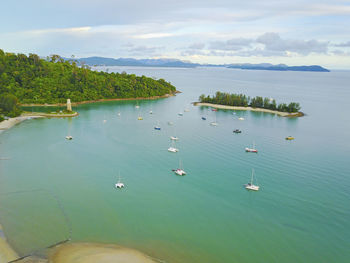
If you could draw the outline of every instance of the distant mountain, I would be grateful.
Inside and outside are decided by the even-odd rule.
[[[284,71],[306,71],[323,72],[327,72],[331,71],[327,69],[317,65],[307,66],[288,66],[284,64],[273,65],[273,64],[266,63],[263,63],[259,64],[233,64],[227,67],[230,68],[246,69],[253,70],[263,70]]]
[[[124,58],[120,58],[116,59],[112,58],[96,57],[90,57],[86,58],[81,58],[77,60],[80,62],[92,66],[98,65],[99,66],[103,65],[106,66],[131,66],[154,67],[174,67],[193,68],[201,65],[199,64],[193,63],[179,60],[175,59],[142,59]]]
[[[95,57],[89,57],[77,59],[79,63],[84,64],[91,66],[129,66],[152,67],[178,67],[183,68],[206,67],[222,67],[242,69],[257,70],[264,70],[287,71],[308,71],[325,72],[329,72],[329,70],[317,65],[307,66],[288,66],[284,64],[273,65],[269,63],[253,64],[246,63],[242,64],[217,64],[219,65],[211,64],[202,64],[194,63],[187,61],[183,61],[176,59],[145,59],[123,58],[113,59],[115,58]]]

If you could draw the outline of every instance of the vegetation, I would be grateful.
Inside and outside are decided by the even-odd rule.
[[[18,105],[18,101],[16,97],[14,95],[10,94],[1,94],[0,97],[0,121],[4,120],[4,118],[3,116],[13,117],[18,116],[21,112],[21,111]]]
[[[18,98],[18,101],[22,104],[30,103],[43,104],[65,103],[68,97],[75,102],[103,99],[126,98],[161,96],[166,94],[170,94],[176,91],[175,87],[163,79],[157,80],[143,76],[139,77],[133,74],[100,72],[91,70],[87,65],[79,65],[73,60],[68,61],[63,59],[57,55],[52,55],[46,59],[41,59],[37,54],[29,54],[29,56],[22,54],[5,53],[0,48],[0,94],[11,94]]]
[[[300,103],[292,102],[288,104],[283,103],[277,105],[275,99],[264,98],[259,96],[251,98],[251,97],[241,94],[235,94],[223,93],[218,91],[213,97],[202,95],[199,98],[199,102],[218,104],[222,105],[247,107],[260,108],[285,112],[293,113],[298,112],[301,108],[299,104]]]

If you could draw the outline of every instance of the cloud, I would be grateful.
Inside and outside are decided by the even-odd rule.
[[[205,46],[205,44],[203,43],[194,43],[192,44],[187,48],[191,49],[200,50],[204,48]]]
[[[286,39],[282,39],[278,33],[273,33],[269,32],[262,35],[257,38],[256,42],[265,45],[265,50],[279,52],[294,52],[301,55],[307,55],[311,53],[327,53],[329,44],[329,42],[323,42],[315,40],[306,40]]]
[[[334,46],[339,47],[350,47],[350,41],[346,41],[348,42],[338,43],[340,44],[334,44]]]
[[[210,43],[209,49],[216,50],[225,50],[230,51],[241,50],[242,48],[250,46],[250,44],[255,40],[243,38],[233,38],[226,41],[215,41]]]

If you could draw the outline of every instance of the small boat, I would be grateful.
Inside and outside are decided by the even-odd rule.
[[[68,140],[72,140],[74,138],[70,135],[67,135],[65,138]]]
[[[181,112],[177,114],[180,116],[183,116],[183,113]]]
[[[238,120],[244,120],[244,118],[243,117],[239,117]]]
[[[206,120],[206,117],[201,117],[202,120]]]
[[[170,139],[176,141],[179,139],[177,136],[171,136]]]
[[[175,141],[172,141],[172,143],[171,147],[168,148],[168,151],[171,152],[175,153],[179,151],[179,149],[177,149],[175,145]]]
[[[117,183],[115,185],[116,188],[119,189],[124,188],[124,184],[121,182],[120,175],[119,175]]]
[[[169,121],[168,120],[168,125],[170,125],[170,126],[174,124],[173,122]]]
[[[216,108],[212,108],[212,111],[217,111],[217,109]]]
[[[237,129],[233,130],[233,133],[241,133],[241,130]]]
[[[149,114],[153,114],[153,112],[154,111],[150,110]]]
[[[295,138],[291,136],[289,136],[284,139],[288,140],[294,140]]]
[[[139,116],[138,119],[139,120],[143,120],[143,117]]]
[[[190,110],[186,108],[184,111],[185,112],[189,112]]]
[[[104,121],[103,119],[103,123],[106,123],[107,122],[106,118]]]
[[[121,113],[119,112],[116,114],[119,116],[121,116]]]
[[[179,168],[171,170],[175,172],[175,174],[182,176],[186,175],[186,173],[183,169],[182,167],[182,163],[180,159],[179,164]]]
[[[140,107],[138,104],[138,102],[135,107],[137,109],[141,108]]]
[[[216,118],[216,113],[215,116],[215,121],[211,122],[210,125],[213,126],[218,126],[218,124]]]
[[[258,153],[258,151],[259,150],[255,149],[255,143],[253,143],[253,147],[251,148],[246,147],[245,150],[247,152],[251,152]]]
[[[252,173],[251,180],[249,183],[245,185],[245,188],[248,190],[258,191],[259,190],[259,186],[253,184],[254,174],[254,169],[252,169]]]
[[[158,121],[156,126],[153,128],[156,130],[161,130],[161,128],[159,124],[159,121]]]

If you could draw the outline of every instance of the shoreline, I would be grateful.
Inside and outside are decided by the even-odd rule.
[[[15,250],[9,245],[3,231],[2,225],[0,225],[0,262],[9,262],[18,259],[19,257]]]
[[[76,106],[84,104],[96,103],[99,102],[118,101],[140,100],[154,100],[164,98],[168,98],[174,96],[176,96],[177,93],[182,93],[179,91],[175,91],[175,92],[171,94],[167,94],[160,96],[145,97],[127,98],[118,98],[104,99],[92,100],[77,102],[72,102],[71,104],[72,106]],[[42,104],[28,103],[30,104],[20,104],[21,107],[29,107],[33,106],[44,107],[54,107],[54,106],[58,107],[62,107],[67,105],[66,103]]]
[[[73,112],[72,114],[68,114],[62,113],[63,114],[57,113],[53,114],[53,113],[30,112],[23,112],[20,116],[12,118],[10,118],[1,122],[0,123],[0,133],[11,128],[16,125],[26,120],[41,118],[60,118],[75,117],[79,115],[79,113],[77,112]]]
[[[216,104],[206,103],[198,102],[194,102],[193,105],[196,106],[200,106],[211,107],[219,109],[238,110],[252,111],[259,112],[264,112],[274,114],[276,114],[283,117],[300,117],[304,116],[304,113],[300,112],[295,113],[283,112],[278,111],[274,110],[265,109],[261,108],[246,107],[240,106],[232,106]]]

